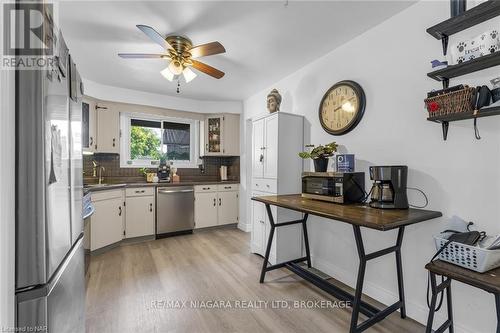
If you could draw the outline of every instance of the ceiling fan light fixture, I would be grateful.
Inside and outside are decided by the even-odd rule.
[[[171,73],[175,75],[179,75],[182,73],[183,69],[183,68],[182,64],[178,61],[176,60],[172,60],[169,65],[168,68],[171,72]]]
[[[172,82],[174,78],[174,74],[171,71],[169,67],[166,68],[160,72],[165,78],[171,82]]]
[[[196,78],[197,74],[188,67],[187,67],[182,71],[183,75],[186,82],[187,83],[191,81],[195,78]]]

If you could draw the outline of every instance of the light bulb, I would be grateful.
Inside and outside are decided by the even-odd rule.
[[[172,60],[174,61],[171,61],[168,67],[173,74],[175,75],[179,75],[181,74],[183,70],[182,66],[180,62],[176,60]]]
[[[188,67],[186,67],[183,71],[183,75],[187,84],[189,82],[191,81],[197,76],[195,72],[194,72]]]
[[[174,78],[174,74],[172,73],[168,67],[166,68],[160,72],[166,79],[172,82]]]
[[[348,101],[346,102],[342,105],[342,109],[347,112],[353,112],[355,111],[355,107],[353,106],[351,102]]]

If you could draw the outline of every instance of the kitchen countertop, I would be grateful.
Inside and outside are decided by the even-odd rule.
[[[164,187],[183,186],[206,185],[211,185],[234,184],[239,184],[241,181],[183,181],[185,182],[173,183],[151,183],[143,182],[121,183],[116,184],[96,185],[92,184],[84,185],[84,193],[93,192],[103,191],[108,190],[125,188],[144,187]]]

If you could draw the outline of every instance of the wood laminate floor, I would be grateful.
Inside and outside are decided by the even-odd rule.
[[[90,273],[87,288],[87,303],[86,324],[88,333],[143,332],[316,332],[339,333],[348,332],[351,309],[325,308],[294,308],[294,301],[336,300],[285,269],[268,272],[264,285],[258,283],[262,257],[250,253],[249,247],[250,235],[232,227],[231,229],[214,229],[193,234],[134,244],[127,244],[91,258]],[[395,313],[366,331],[382,333],[423,332],[425,328],[411,319],[403,320]],[[271,308],[273,301],[286,301],[289,309]],[[221,308],[208,308],[215,305],[214,301],[222,301]],[[268,301],[268,308],[258,301]]]

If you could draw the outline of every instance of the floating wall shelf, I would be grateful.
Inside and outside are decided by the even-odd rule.
[[[496,1],[488,1],[474,7],[457,16],[441,22],[427,29],[427,33],[428,33],[437,39],[441,39],[443,46],[443,54],[446,55],[446,53],[448,42],[448,37],[454,34],[493,18],[500,15],[500,1]]]
[[[449,122],[465,120],[486,117],[500,115],[500,107],[498,106],[496,107],[486,107],[481,109],[477,112],[464,112],[434,117],[427,118],[428,121],[430,121],[442,124],[443,135],[443,139],[446,140],[449,126]]]
[[[500,65],[500,51],[497,52],[455,65],[451,65],[445,68],[441,69],[428,73],[428,77],[432,78],[438,81],[449,81],[450,78],[452,78],[464,75],[485,69],[499,65]]]
[[[449,36],[486,21],[500,15],[500,1],[491,0],[476,6],[455,17],[443,21],[427,29],[428,33],[437,39],[442,41],[443,53],[446,56],[448,45]],[[500,51],[494,53],[465,62],[434,71],[427,74],[428,77],[442,82],[443,88],[448,88],[450,79],[492,67],[500,65]],[[441,123],[443,132],[443,139],[446,140],[448,132],[449,122],[470,119],[474,119],[474,125],[476,125],[476,118],[498,115],[500,115],[500,107],[487,107],[475,112],[467,112],[429,118],[427,120],[434,122]],[[476,138],[480,138],[476,131]]]

